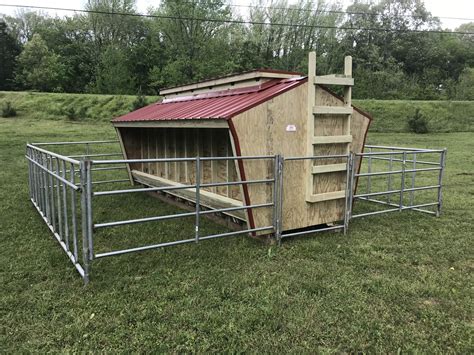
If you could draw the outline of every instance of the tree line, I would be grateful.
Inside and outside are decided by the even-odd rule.
[[[355,83],[354,98],[395,99],[474,99],[474,34],[454,34],[448,30],[442,31],[440,20],[427,11],[422,0],[383,0],[375,4],[356,0],[344,10],[339,4],[330,4],[323,1],[300,0],[295,4],[290,4],[285,0],[256,0],[245,15],[227,0],[163,0],[158,7],[149,9],[145,17],[137,13],[135,0],[87,0],[85,11],[64,17],[51,17],[42,12],[20,11],[14,16],[0,15],[0,90],[31,90],[55,92],[121,94],[155,94],[162,88],[222,75],[262,67],[305,72],[308,52],[315,49],[318,54],[317,73],[342,72],[343,55],[353,55]],[[474,22],[459,26],[457,32],[474,33]]]

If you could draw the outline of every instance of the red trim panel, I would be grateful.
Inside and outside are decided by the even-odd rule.
[[[238,136],[235,127],[231,119],[229,119],[228,122],[230,131],[232,135],[236,152],[236,156],[242,156]],[[241,181],[247,181],[245,173],[244,165],[242,160],[238,160],[238,164],[240,173]],[[250,199],[248,191],[248,188],[246,184],[242,184],[245,203],[247,206],[251,205]],[[248,216],[250,228],[253,229],[255,228],[255,224],[252,209],[248,209]],[[253,232],[252,235],[255,236],[255,232]]]

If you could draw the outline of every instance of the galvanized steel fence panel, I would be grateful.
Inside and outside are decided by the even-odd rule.
[[[442,181],[446,158],[446,149],[436,150],[379,146],[366,146],[365,153],[303,157],[284,157],[280,155],[239,157],[211,157],[136,159],[113,159],[123,154],[114,152],[90,152],[97,145],[114,145],[117,141],[88,141],[84,142],[63,142],[27,144],[26,155],[28,166],[29,196],[33,204],[85,282],[89,281],[90,263],[95,259],[178,245],[259,232],[273,234],[278,244],[284,238],[320,232],[342,230],[347,233],[350,219],[395,211],[414,210],[439,216],[442,206]],[[343,220],[338,224],[320,228],[311,228],[301,231],[283,231],[283,211],[285,207],[283,196],[283,180],[285,167],[291,168],[292,161],[312,162],[335,158],[346,160]],[[107,196],[148,192],[167,192],[184,189],[194,190],[195,208],[191,212],[94,223],[93,206],[96,199]],[[127,225],[157,222],[194,216],[194,234],[190,238],[115,250],[95,252],[94,236],[99,230]],[[167,163],[171,162],[194,162],[196,183],[176,186],[153,186],[123,189],[97,190],[94,186],[110,185],[131,180],[107,178],[95,180],[92,175],[115,170],[126,170],[126,164],[137,163]],[[272,193],[270,202],[213,209],[202,209],[200,201],[202,188],[252,184],[271,185]],[[273,176],[263,179],[252,180],[203,183],[201,177],[202,163],[211,160],[245,161],[250,160],[271,161],[273,165]],[[272,225],[208,235],[201,232],[201,217],[206,215],[259,208],[272,208]],[[63,155],[49,151],[43,146],[76,146],[85,147],[85,152],[81,154]],[[355,201],[370,202],[387,208],[358,214],[353,212]],[[416,186],[416,172],[437,172],[437,183]],[[437,190],[437,200],[415,204],[416,191]],[[386,188],[375,192],[373,178],[386,177]],[[388,169],[381,171],[375,170],[374,162],[387,162]],[[365,179],[364,193],[355,193],[356,185]],[[423,158],[434,154],[439,155],[439,159],[435,161]],[[356,171],[357,161],[361,167],[366,165],[366,172]],[[400,177],[400,186],[394,188],[395,177]],[[425,210],[434,205],[437,211]],[[409,203],[404,202],[407,192]],[[387,200],[380,200],[382,196],[387,196]],[[397,203],[393,202],[393,196],[397,197]],[[90,160],[98,157],[102,160]],[[401,169],[395,166],[401,163]]]

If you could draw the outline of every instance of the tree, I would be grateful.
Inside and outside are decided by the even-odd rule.
[[[65,69],[60,60],[60,56],[49,50],[46,43],[39,34],[34,34],[31,40],[25,45],[24,49],[18,57],[18,69],[16,73],[16,80],[23,88],[43,91],[64,91],[61,84],[64,78]]]
[[[6,23],[0,19],[0,61],[3,65],[0,65],[0,90],[11,90],[13,86],[14,71],[16,62],[16,57],[20,51],[20,47],[18,43],[8,30]]]
[[[100,62],[97,71],[95,84],[92,91],[104,94],[131,94],[135,93],[135,82],[128,63],[127,60],[127,53],[121,49],[110,45],[102,54],[100,58]]]
[[[232,54],[229,50],[229,44],[233,38],[234,25],[222,22],[211,22],[199,20],[205,18],[224,20],[231,20],[231,10],[222,0],[201,0],[193,2],[181,0],[164,0],[159,9],[154,11],[155,14],[170,17],[165,19],[156,19],[156,25],[163,40],[163,44],[167,59],[167,63],[161,69],[155,69],[154,73],[161,72],[163,85],[167,86],[219,75],[231,71],[234,68]]]
[[[456,94],[455,98],[459,100],[474,100],[474,68],[467,68],[461,73],[458,84],[456,87]]]

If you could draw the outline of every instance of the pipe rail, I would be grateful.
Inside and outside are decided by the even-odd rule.
[[[321,232],[342,230],[346,235],[351,219],[399,211],[412,210],[439,216],[442,208],[442,182],[446,158],[446,149],[423,149],[365,145],[367,152],[329,155],[284,157],[280,155],[267,155],[224,157],[202,157],[94,160],[90,158],[122,156],[122,153],[109,153],[98,151],[91,152],[91,146],[106,144],[119,144],[116,140],[33,143],[26,145],[26,159],[28,166],[29,195],[31,202],[85,282],[89,281],[91,263],[96,259],[197,242],[246,234],[272,233],[279,245],[282,239]],[[286,164],[303,161],[312,163],[312,161],[334,159],[346,162],[344,173],[344,213],[341,221],[335,225],[314,227],[303,230],[283,231],[284,217],[284,172]],[[148,192],[170,193],[177,190],[187,190],[192,192],[194,209],[188,212],[105,222],[94,220],[94,205],[100,201],[99,197]],[[194,217],[194,232],[186,239],[165,242],[112,251],[95,251],[95,239],[100,237],[100,231],[105,228],[180,219]],[[171,162],[194,162],[196,180],[193,184],[128,188],[117,188],[115,184],[132,181],[109,175],[129,170],[126,165],[136,163],[167,163]],[[264,178],[252,180],[219,182],[203,182],[201,175],[204,161],[236,161],[252,160],[272,162],[274,170]],[[271,201],[218,208],[201,207],[202,189],[215,187],[261,185],[272,186]],[[200,228],[202,216],[240,211],[250,211],[261,208],[272,208],[271,225],[260,227],[249,227],[236,231],[206,235]],[[87,148],[85,153],[65,156],[41,147],[71,146],[76,145]],[[437,182],[420,186],[416,184],[416,172],[437,172]],[[353,214],[355,200],[385,207],[385,209]],[[416,201],[415,192],[437,190],[436,201]],[[387,188],[382,191],[373,191],[375,178],[384,176],[388,179]],[[439,155],[438,162],[419,159],[421,154]],[[356,193],[356,185],[366,180],[366,192]],[[388,163],[388,169],[381,171],[374,169],[377,165]],[[94,191],[101,185],[111,185],[109,190]],[[367,166],[367,172],[360,172],[360,165]],[[399,187],[394,186],[399,175],[401,182]],[[405,197],[409,197],[409,204],[405,203]],[[394,195],[397,201],[391,201]],[[401,164],[401,169],[394,166]],[[109,174],[104,179],[103,173]],[[103,178],[97,179],[100,174]]]

